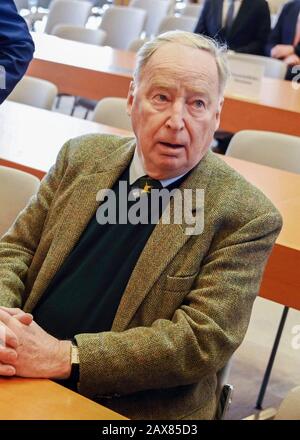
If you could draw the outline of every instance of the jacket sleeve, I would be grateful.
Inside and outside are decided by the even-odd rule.
[[[88,397],[95,399],[121,396],[145,390],[170,388],[196,383],[204,377],[214,373],[222,368],[243,339],[249,322],[252,305],[259,288],[265,264],[281,227],[281,217],[275,210],[258,216],[216,244],[206,257],[191,291],[186,296],[183,303],[174,313],[172,319],[158,319],[149,327],[135,327],[122,332],[106,332],[95,334],[82,334],[75,336],[79,347],[80,365],[80,392]]]
[[[268,38],[271,28],[271,21],[269,7],[265,0],[261,5],[261,9],[257,15],[259,18],[256,23],[253,23],[256,29],[256,34],[255,32],[256,37],[248,44],[244,46],[239,47],[236,51],[242,53],[254,54],[259,55],[263,55],[264,51]]]
[[[28,65],[32,58],[34,50],[34,45],[26,24],[22,17],[18,14],[13,0],[0,1],[0,66],[5,69],[5,82],[1,78],[0,91],[0,104],[2,103],[25,73],[27,69]],[[0,75],[4,75],[2,71]]]
[[[0,305],[10,307],[22,307],[25,301],[25,284],[28,269],[31,263],[40,240],[49,209],[64,172],[67,152],[69,144],[67,142],[60,152],[56,163],[50,170],[41,183],[38,193],[32,197],[26,208],[21,212],[10,229],[0,240]]]

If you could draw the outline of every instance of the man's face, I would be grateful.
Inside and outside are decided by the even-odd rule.
[[[154,53],[142,71],[138,83],[130,89],[128,97],[128,111],[131,116],[133,129],[137,139],[137,148],[147,174],[154,178],[161,180],[178,176],[192,169],[201,159],[207,151],[212,141],[214,132],[218,127],[222,100],[219,94],[219,82],[216,62],[211,54],[203,50],[167,42]]]

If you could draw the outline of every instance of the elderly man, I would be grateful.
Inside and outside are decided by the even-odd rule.
[[[62,149],[55,165],[41,183],[40,190],[0,242],[0,299],[3,306],[0,316],[7,346],[0,351],[1,375],[61,379],[78,382],[78,392],[133,419],[214,418],[216,402],[216,374],[225,364],[243,339],[268,256],[281,227],[281,217],[265,196],[208,150],[219,123],[227,72],[226,55],[212,40],[194,34],[176,31],[163,34],[144,45],[139,52],[137,67],[128,97],[128,107],[135,135],[134,139],[103,135],[90,135],[69,141]],[[164,215],[168,210],[178,215],[176,222],[126,221],[121,215],[132,210],[142,200],[150,201],[149,187],[154,193],[161,186],[178,194],[193,192],[188,204],[195,219],[204,215],[204,227],[192,232],[189,219],[178,220],[181,203],[176,205],[174,196],[159,212]],[[106,224],[103,220],[110,209],[104,196],[113,192],[119,213]],[[137,189],[141,180],[143,191]]]
[[[26,24],[20,15],[18,14],[13,0],[0,1],[0,64],[1,68],[0,75],[0,105],[9,94],[10,94],[14,87],[24,74],[32,57],[34,49],[34,45]]]
[[[231,50],[243,53],[262,55],[270,30],[270,13],[268,3],[264,0],[206,0],[194,32],[218,39],[221,42],[226,42]]]

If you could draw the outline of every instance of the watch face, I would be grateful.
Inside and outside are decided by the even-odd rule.
[[[74,364],[79,364],[79,352],[78,347],[72,344],[71,355],[71,363]]]

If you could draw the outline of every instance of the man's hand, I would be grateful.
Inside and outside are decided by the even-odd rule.
[[[9,314],[3,308],[0,312],[0,322],[5,330],[5,341],[6,347],[0,348],[0,374],[10,376],[15,374],[22,377],[43,378],[51,378],[64,379],[69,377],[71,370],[70,355],[71,345],[71,341],[60,341],[47,333],[36,323],[33,321],[28,325],[22,323],[17,317],[20,317],[20,311]],[[25,319],[29,320],[29,316]]]
[[[16,361],[17,357],[16,347],[17,348],[19,342],[17,337],[14,332],[9,329],[6,324],[11,318],[11,316],[5,312],[0,311],[0,375],[11,376],[15,375],[16,371],[13,365]]]
[[[271,51],[271,57],[279,59],[284,59],[289,56],[293,54],[294,54],[294,46],[290,45],[284,45],[280,44],[275,46],[274,46],[272,50]]]
[[[293,54],[289,56],[284,59],[284,62],[289,66],[291,66],[300,65],[300,58],[295,54]]]

